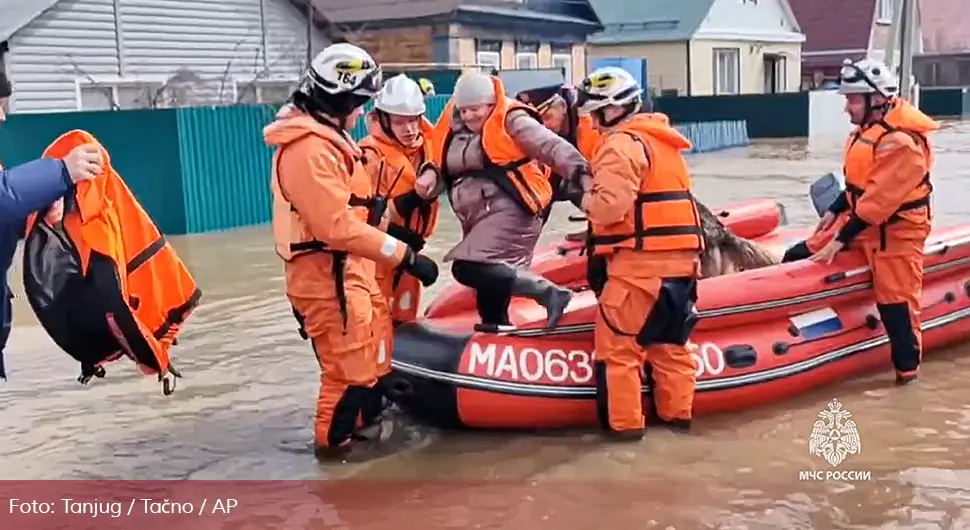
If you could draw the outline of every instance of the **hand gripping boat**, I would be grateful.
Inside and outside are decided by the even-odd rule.
[[[594,294],[584,289],[582,259],[569,252],[557,259],[554,250],[537,260],[536,269],[552,279],[570,284],[577,292],[558,328],[544,328],[546,311],[530,300],[514,299],[510,311],[514,329],[479,330],[473,300],[456,288],[445,292],[429,308],[423,320],[397,327],[392,374],[387,383],[391,398],[413,416],[442,426],[499,429],[579,427],[596,425],[592,322],[597,309]],[[694,409],[696,415],[742,410],[797,395],[810,389],[880,368],[891,369],[888,342],[872,297],[870,273],[860,256],[843,252],[831,266],[818,265],[806,260],[700,280],[698,309],[701,317],[689,344],[696,363],[697,387]],[[970,225],[935,229],[926,247],[922,319],[924,352],[970,337]],[[782,225],[780,212],[772,223],[768,200],[741,206],[760,204],[770,213],[750,216],[762,220],[762,229],[751,229],[747,236],[779,251],[809,234]],[[732,208],[726,209],[725,225],[739,231],[750,225],[731,226]],[[650,400],[650,387],[646,383],[643,398]],[[565,243],[564,249],[578,248],[579,244]]]

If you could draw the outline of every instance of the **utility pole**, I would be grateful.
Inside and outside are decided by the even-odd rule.
[[[900,0],[902,12],[901,20],[900,67],[900,96],[913,102],[914,98],[913,82],[912,78],[915,34],[915,25],[917,21],[916,12],[916,2],[913,0]]]
[[[312,0],[306,0],[306,38],[305,61],[305,70],[309,69],[313,59],[313,46],[312,44],[313,40],[314,10]]]

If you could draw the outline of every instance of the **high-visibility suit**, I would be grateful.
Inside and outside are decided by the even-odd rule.
[[[590,225],[590,256],[607,258],[607,278],[599,297],[599,311],[595,324],[595,344],[598,411],[603,428],[608,432],[641,435],[645,426],[641,402],[641,370],[647,362],[654,381],[652,389],[657,419],[684,427],[689,426],[695,387],[695,366],[685,344],[696,321],[695,307],[700,255],[704,245],[698,212],[691,196],[691,180],[681,150],[690,148],[690,142],[669,125],[667,117],[660,114],[634,114],[609,131],[592,159],[593,187],[583,201]]]
[[[266,143],[278,148],[273,160],[272,184],[274,200],[273,226],[276,249],[285,264],[286,293],[301,324],[302,331],[312,342],[321,370],[321,378],[315,425],[316,444],[319,449],[343,446],[352,440],[363,407],[376,380],[383,328],[375,329],[375,303],[383,299],[375,278],[375,262],[394,268],[406,257],[406,245],[372,226],[379,223],[381,212],[372,210],[371,181],[360,160],[361,151],[346,132],[324,124],[295,109],[284,109],[277,120],[264,129]]]
[[[898,378],[905,381],[916,376],[921,358],[920,303],[922,294],[923,248],[931,229],[930,195],[932,190],[930,178],[933,162],[929,133],[938,129],[940,125],[906,101],[896,98],[882,121],[854,130],[846,141],[844,159],[845,191],[829,209],[838,216],[833,224],[786,252],[786,262],[805,258],[821,250],[834,237],[852,249],[863,253],[871,269],[877,308],[890,341],[893,362]]]
[[[381,226],[389,234],[408,245],[416,252],[420,252],[436,228],[440,206],[437,199],[425,200],[416,194],[415,185],[419,169],[431,162],[433,155],[432,124],[422,117],[421,124],[422,136],[416,144],[406,147],[389,136],[377,120],[369,120],[369,135],[360,142],[364,165],[372,181],[372,190],[381,200],[386,202],[390,216]],[[375,328],[380,328],[384,347],[378,352],[378,379],[390,373],[393,348],[393,328],[397,323],[415,321],[420,306],[421,284],[415,277],[394,266],[379,263],[376,268],[376,277],[381,300],[375,303]],[[368,421],[381,410],[381,400],[378,394],[364,420]]]

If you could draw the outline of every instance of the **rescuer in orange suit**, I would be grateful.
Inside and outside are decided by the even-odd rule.
[[[580,110],[591,117],[605,136],[591,162],[593,177],[591,190],[573,190],[582,194],[581,203],[589,222],[588,249],[591,257],[606,257],[606,276],[591,283],[599,302],[594,334],[597,408],[603,430],[621,439],[640,440],[646,424],[641,403],[642,372],[645,362],[652,377],[653,408],[650,421],[685,430],[689,429],[695,388],[695,364],[685,344],[696,321],[697,280],[704,244],[699,213],[691,195],[691,178],[681,151],[691,148],[690,142],[670,126],[666,115],[643,113],[642,89],[627,71],[607,66],[588,75],[579,89]]]
[[[346,456],[360,437],[357,431],[360,415],[377,379],[377,357],[382,330],[375,328],[374,301],[381,298],[375,278],[375,263],[400,268],[429,285],[437,279],[436,263],[410,249],[406,244],[376,228],[383,216],[380,201],[373,200],[371,181],[361,162],[361,151],[347,132],[362,113],[362,106],[378,92],[382,72],[374,59],[362,49],[346,43],[329,46],[314,59],[290,104],[282,109],[276,121],[264,128],[265,141],[276,148],[272,178],[274,201],[273,225],[276,250],[285,263],[285,288],[304,337],[311,339],[321,372],[315,424],[316,449],[319,457]]]
[[[433,126],[425,117],[426,108],[425,99],[418,84],[403,73],[388,80],[379,93],[367,121],[369,134],[360,144],[364,157],[363,161],[373,182],[376,197],[387,204],[390,218],[384,227],[389,234],[408,245],[415,253],[423,250],[427,239],[433,234],[438,220],[439,204],[436,198],[426,200],[419,196],[414,188],[418,175],[424,172],[438,173],[433,164]],[[379,317],[383,327],[383,342],[378,352],[378,384],[364,419],[368,424],[384,409],[382,386],[383,378],[390,372],[393,347],[393,326],[401,322],[414,321],[417,317],[421,294],[419,280],[395,266],[378,264],[375,277],[381,291],[381,299],[375,302],[375,317]]]
[[[562,84],[557,84],[520,91],[516,96],[519,101],[533,106],[540,115],[545,126],[569,142],[589,161],[593,158],[594,151],[602,138],[601,133],[594,127],[591,116],[578,114],[577,91],[575,87]],[[553,189],[553,200],[559,202],[568,200],[568,193],[563,176],[552,173],[551,169],[547,168],[550,174],[549,178]],[[547,217],[551,208],[546,213]]]
[[[930,195],[932,190],[930,179],[933,161],[929,134],[940,125],[898,95],[897,79],[885,64],[869,58],[854,63],[847,60],[842,68],[840,91],[846,98],[846,111],[856,128],[846,142],[844,161],[845,191],[831,206],[820,222],[815,235],[787,250],[784,261],[793,261],[808,257],[817,263],[831,263],[837,253],[847,247],[863,253],[870,267],[878,310],[889,340],[897,384],[905,384],[917,378],[921,355],[920,307],[923,271],[923,247],[931,229]]]

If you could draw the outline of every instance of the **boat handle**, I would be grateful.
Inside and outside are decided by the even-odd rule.
[[[580,215],[571,215],[568,217],[568,221],[573,222],[588,222],[588,218],[586,216]]]

